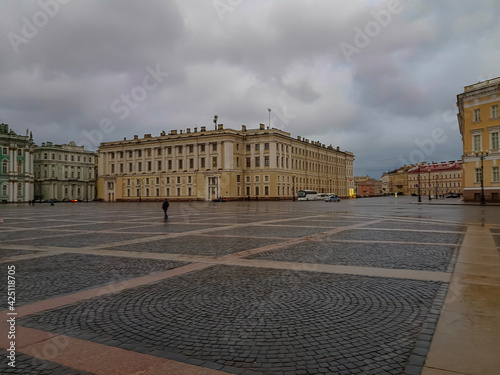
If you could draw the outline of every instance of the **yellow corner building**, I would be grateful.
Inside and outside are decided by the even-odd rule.
[[[135,135],[134,139],[101,143],[98,152],[98,197],[106,201],[154,201],[163,199],[208,201],[219,198],[230,200],[259,200],[293,199],[299,190],[315,190],[319,193],[330,193],[347,198],[354,187],[353,176],[354,154],[300,137],[294,138],[287,132],[260,124],[259,129],[248,129],[243,125],[241,130],[225,129],[220,123],[215,130],[208,130],[204,127],[177,131],[163,132],[157,138],[146,133],[142,139]]]
[[[464,92],[457,95],[458,121],[463,143],[463,172],[462,183],[464,200],[471,201],[500,201],[500,178],[499,174],[500,162],[499,136],[500,128],[499,110],[500,98],[500,77],[492,79],[464,87]]]

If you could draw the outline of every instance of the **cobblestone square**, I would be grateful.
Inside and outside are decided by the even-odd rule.
[[[10,368],[5,360],[0,361],[0,374],[107,374],[118,371],[123,375],[173,373],[213,375],[232,374],[422,374],[427,362],[435,360],[431,350],[444,306],[461,302],[463,288],[450,283],[457,267],[462,273],[467,263],[457,264],[462,243],[469,232],[491,224],[487,231],[494,246],[498,246],[500,222],[494,211],[482,211],[471,208],[417,206],[403,199],[377,198],[342,202],[334,205],[321,202],[172,202],[167,222],[157,203],[104,204],[88,203],[27,206],[21,205],[1,206],[0,249],[0,268],[6,276],[8,266],[15,266],[17,327],[17,368]],[[5,336],[0,341],[3,359],[8,348]],[[0,289],[5,296],[8,287],[4,282]],[[482,276],[468,276],[472,280],[485,280]],[[5,298],[1,304],[5,310],[10,306]],[[483,298],[474,294],[474,302]],[[90,357],[102,359],[91,363]],[[3,331],[7,322],[0,322]]]

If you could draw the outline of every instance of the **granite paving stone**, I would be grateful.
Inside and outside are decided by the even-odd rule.
[[[273,244],[280,242],[280,240],[264,239],[257,239],[241,237],[216,237],[198,235],[187,238],[185,237],[166,239],[137,244],[123,245],[111,248],[117,250],[147,252],[180,254],[218,256],[229,254],[245,250]]]
[[[79,234],[69,234],[66,232],[61,232],[62,235],[58,236],[58,234],[53,232],[45,232],[47,231],[37,233],[31,237],[42,237],[44,238],[10,241],[8,242],[17,245],[40,246],[63,247],[85,247],[99,245],[107,243],[123,241],[141,238],[147,238],[148,234],[133,234],[111,233],[98,233],[98,232]]]
[[[379,230],[381,231],[373,230],[367,230],[360,229],[356,230],[347,230],[342,232],[329,235],[326,240],[352,240],[375,241],[399,241],[408,242],[431,243],[447,243],[460,244],[463,240],[464,234],[460,233],[445,233],[423,232],[401,231]]]
[[[38,254],[41,252],[29,250],[20,250],[4,249],[0,249],[0,260],[2,260],[4,258],[15,256],[25,255],[30,254]]]
[[[162,261],[150,259],[144,259],[124,258],[108,256],[100,256],[77,254],[61,254],[46,257],[27,260],[16,261],[16,305],[20,306],[25,304],[106,284],[123,281],[155,272],[165,271],[186,264],[181,262]],[[0,264],[4,276],[7,274],[7,264]],[[0,287],[1,293],[6,294],[6,283],[2,283]],[[3,308],[8,307],[6,298],[2,303]]]
[[[17,352],[16,358],[15,367],[11,367],[5,359],[8,353],[5,349],[0,349],[0,374],[5,375],[9,374],[30,375],[93,375],[90,373],[78,370],[52,362],[44,360],[24,354]]]
[[[373,267],[438,271],[445,272],[450,269],[453,256],[458,252],[458,247],[430,245],[376,243],[348,243],[325,241],[311,241],[311,242],[294,245],[288,247],[249,256],[248,259],[260,259],[306,263],[312,263]]]
[[[262,373],[281,374],[284,370],[297,371],[300,367],[310,373],[322,373],[319,369],[341,369],[341,365],[357,373],[386,374],[388,369],[403,371],[413,351],[429,311],[441,303],[434,300],[437,294],[446,284],[413,280],[262,269],[251,269],[243,267],[216,266],[193,274],[187,274],[150,285],[92,299],[70,306],[37,314],[21,319],[21,325],[77,337],[83,334],[99,333],[92,341],[120,347],[137,342],[136,351],[154,352],[166,358],[182,355],[191,360],[214,363],[233,373],[246,369]],[[373,364],[379,365],[365,372],[362,368]]]
[[[222,230],[216,230],[211,234],[220,235],[248,236],[265,237],[273,237],[292,238],[303,237],[328,231],[328,228],[304,227],[269,226],[261,225],[253,225],[251,226],[234,228]]]

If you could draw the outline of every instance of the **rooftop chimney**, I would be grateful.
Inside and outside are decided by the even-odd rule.
[[[216,130],[223,130],[223,124],[218,124],[218,129]]]
[[[191,131],[191,129],[189,128],[187,128],[186,133],[190,133]]]
[[[260,126],[260,130],[265,130],[265,124],[262,124],[261,122]]]
[[[134,135],[134,140],[137,140],[138,139],[138,135]]]
[[[242,125],[242,131],[245,132],[246,132],[247,128],[246,129],[246,125]]]
[[[207,131],[206,130],[206,126],[201,126],[201,132]]]

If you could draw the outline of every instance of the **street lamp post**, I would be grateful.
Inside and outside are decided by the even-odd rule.
[[[433,199],[431,197],[431,171],[429,166],[429,175],[428,182],[429,180],[428,189],[429,189],[428,198],[429,200]]]
[[[490,153],[487,151],[486,151],[480,150],[482,151],[475,152],[475,155],[479,157],[480,157],[481,163],[481,203],[479,204],[484,205],[485,205],[484,185],[484,166],[483,164],[485,156],[486,156]]]
[[[421,202],[421,173],[420,175],[421,169],[421,165],[420,163],[416,164],[418,165],[418,202]]]

